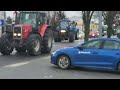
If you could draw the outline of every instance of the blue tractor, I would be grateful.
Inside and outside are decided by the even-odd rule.
[[[76,23],[74,21],[72,22],[69,20],[59,20],[57,23],[56,21],[57,25],[56,29],[54,29],[54,41],[57,42],[61,42],[61,40],[69,40],[69,42],[74,42],[74,40],[78,40],[79,33],[79,29],[76,28]]]

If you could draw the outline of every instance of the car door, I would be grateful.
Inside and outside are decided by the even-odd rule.
[[[95,67],[98,62],[99,60],[100,62],[99,52],[100,54],[100,48],[102,44],[103,40],[94,40],[92,41],[91,41],[87,43],[86,43],[81,46],[83,49],[80,49],[77,56],[78,60],[77,58],[78,62],[77,62],[80,66],[87,67]]]
[[[120,43],[116,41],[110,40],[106,40],[106,42],[105,40],[101,50],[99,54],[100,54],[101,58],[101,60],[100,64],[101,68],[113,69],[117,67],[115,66],[117,62],[118,64],[118,60],[120,59]]]

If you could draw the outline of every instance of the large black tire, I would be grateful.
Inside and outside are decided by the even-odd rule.
[[[58,32],[54,32],[54,41],[57,42],[61,42],[61,39]]]
[[[0,39],[0,50],[1,54],[6,55],[10,55],[12,53],[13,49],[14,49],[13,44],[12,34],[8,33],[4,33]]]
[[[75,33],[73,32],[69,32],[69,42],[74,42],[75,38]]]
[[[117,71],[116,69],[117,73],[119,73],[120,75],[120,61],[117,65],[117,69],[116,67]]]
[[[50,53],[51,49],[52,49],[53,41],[53,34],[52,30],[51,30],[48,28],[45,33],[43,37],[41,51],[41,53]]]
[[[65,69],[63,70],[69,69],[71,65],[71,61],[69,57],[65,55],[60,55],[62,56],[59,56],[57,60],[57,64],[60,69]]]
[[[20,53],[25,52],[26,52],[26,49],[23,47],[15,47],[15,50]]]
[[[27,50],[30,56],[38,56],[40,54],[41,50],[41,39],[40,35],[36,34],[31,34],[33,35],[30,35],[28,39],[28,43]],[[37,46],[37,44],[38,45],[38,49]],[[36,49],[37,48],[37,51]]]
[[[75,36],[75,40],[79,40],[79,32],[76,32]]]

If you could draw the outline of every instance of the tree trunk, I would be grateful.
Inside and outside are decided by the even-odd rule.
[[[85,34],[84,41],[85,42],[89,40],[89,38],[90,26],[89,22],[86,22],[84,26],[85,30]]]
[[[112,25],[109,25],[107,31],[107,38],[111,38],[112,34]]]

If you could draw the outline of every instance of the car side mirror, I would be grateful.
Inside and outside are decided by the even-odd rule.
[[[82,46],[78,46],[79,51],[80,50],[83,50],[83,47]]]
[[[83,47],[81,46],[78,48],[81,50],[83,50]]]

